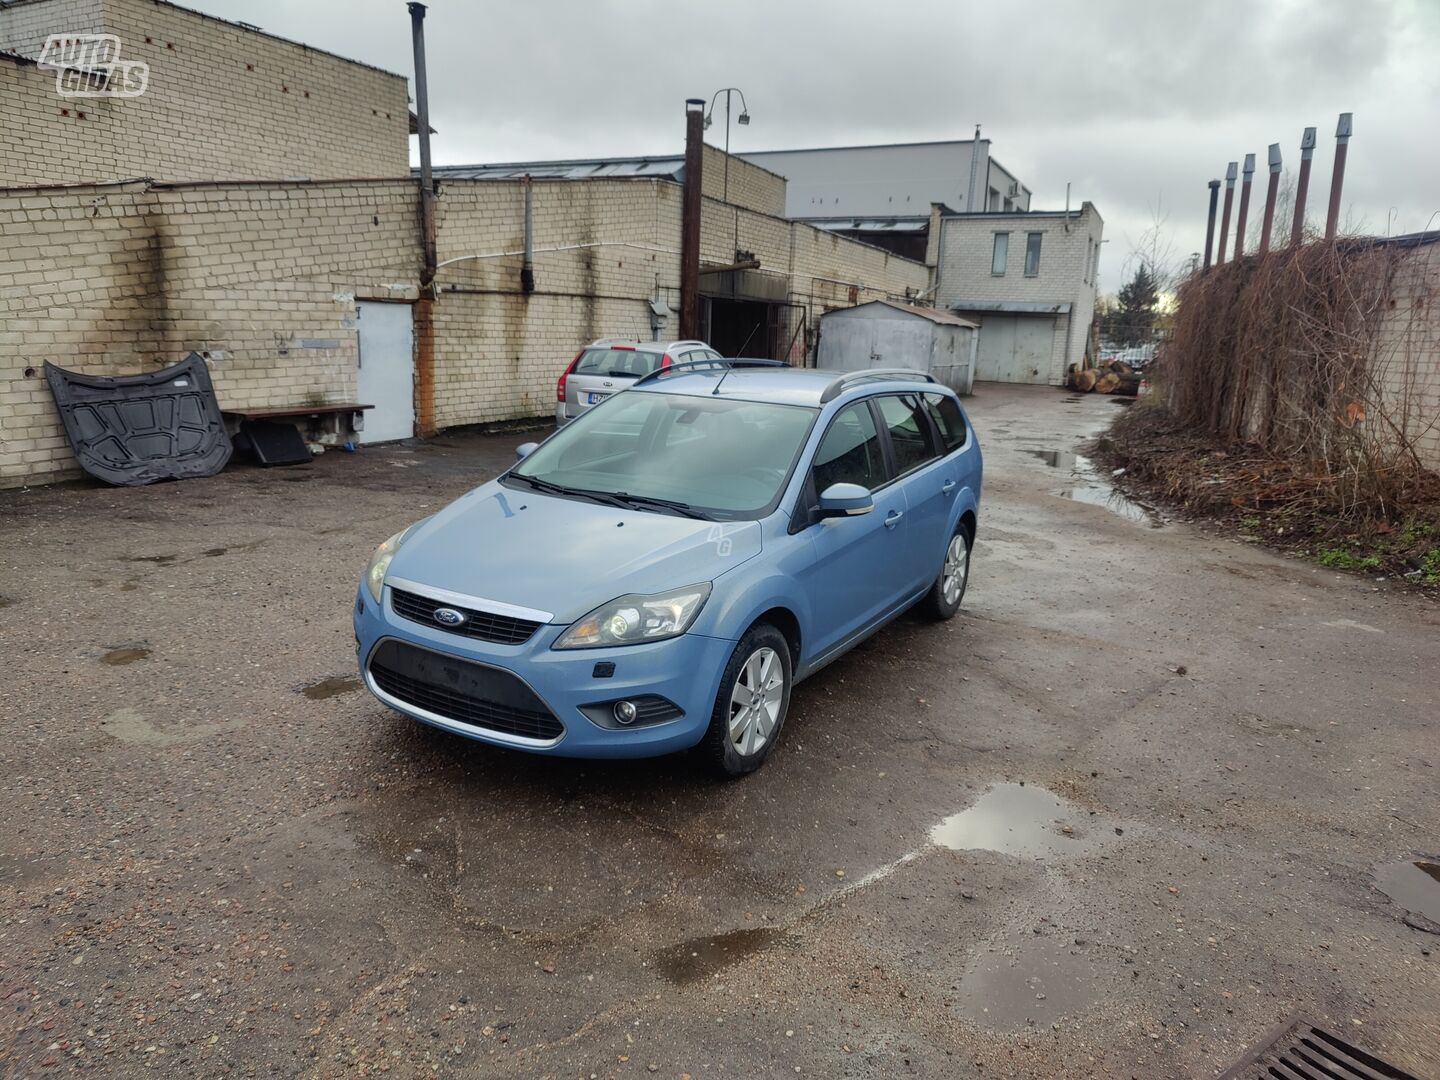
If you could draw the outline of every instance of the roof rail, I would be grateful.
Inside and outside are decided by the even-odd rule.
[[[637,379],[630,387],[633,388],[668,374],[700,369],[722,369],[728,371],[738,367],[789,367],[785,362],[772,360],[737,358],[712,358],[700,360],[675,362],[663,367],[657,368]]]
[[[932,375],[912,369],[894,368],[882,368],[848,372],[842,374],[829,384],[821,396],[820,403],[825,404],[832,400],[849,387],[861,382],[870,381],[923,381],[931,384],[938,382]]]

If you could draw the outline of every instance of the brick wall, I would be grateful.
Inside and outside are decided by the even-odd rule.
[[[1379,407],[1387,427],[1402,431],[1426,466],[1440,473],[1440,242],[1418,248],[1397,269],[1392,289],[1393,306],[1388,309],[1381,327],[1372,369],[1380,390]]]
[[[1013,302],[1046,305],[1070,304],[1070,315],[1056,317],[1049,383],[1062,384],[1069,365],[1082,363],[1094,311],[1096,292],[1094,266],[1103,230],[1102,220],[1092,204],[1087,202],[1069,217],[1042,213],[1022,214],[957,215],[941,217],[936,305],[946,309],[965,308],[966,301]],[[1039,272],[1033,276],[1024,275],[1027,234],[1042,234]],[[1009,251],[1004,275],[991,273],[995,233],[1009,233]]]
[[[785,216],[786,182],[782,176],[733,155],[729,157],[727,184],[725,152],[706,143],[704,147],[702,170],[702,192],[705,197],[733,204],[765,214],[781,217]],[[728,201],[725,195],[728,189]]]
[[[418,274],[414,187],[403,181],[338,184],[236,184],[169,187],[140,184],[0,192],[0,227],[8,242],[0,252],[0,486],[41,482],[77,473],[42,374],[45,361],[97,375],[155,370],[194,351],[207,356],[221,406],[232,408],[295,405],[352,398],[355,391],[355,297],[413,297]]]
[[[34,58],[49,32],[107,32],[121,38],[121,58],[146,62],[150,68],[148,89],[141,97],[68,99],[55,93],[55,73],[0,59],[0,99],[15,143],[0,159],[0,186],[107,181],[143,176],[166,180],[208,179],[402,177],[408,173],[408,101],[406,78],[155,0],[24,0],[0,8],[0,48]]]
[[[42,482],[78,474],[42,375],[44,362],[99,375],[150,371],[196,351],[207,357],[222,408],[276,407],[352,399],[356,392],[356,299],[412,299],[417,293],[419,258],[417,199],[412,181],[158,183],[0,190],[0,380],[0,487]],[[520,292],[525,185],[518,181],[448,181],[439,200],[434,372],[436,423],[442,427],[550,414],[555,379],[578,347],[601,335],[650,336],[650,299],[659,298],[678,311],[681,187],[662,180],[534,181],[535,293]],[[702,239],[704,261],[730,261],[738,226],[741,246],[756,252],[765,270],[784,277],[794,309],[788,333],[808,326],[795,359],[803,361],[823,309],[925,288],[927,267],[816,229],[706,199]],[[678,336],[673,314],[661,336]]]

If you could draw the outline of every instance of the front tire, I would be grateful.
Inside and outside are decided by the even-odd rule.
[[[766,760],[776,744],[787,714],[793,677],[791,655],[784,634],[766,622],[752,627],[739,641],[725,669],[705,738],[700,746],[708,766],[721,776],[733,778],[755,771]]]
[[[931,588],[922,602],[923,610],[932,618],[942,621],[953,618],[960,608],[968,582],[971,552],[971,543],[969,533],[963,523],[958,526],[947,547],[942,567]]]

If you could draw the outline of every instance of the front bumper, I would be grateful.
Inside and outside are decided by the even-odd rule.
[[[353,616],[360,673],[368,689],[386,705],[414,719],[472,739],[531,752],[582,758],[654,757],[695,746],[707,729],[722,674],[735,642],[692,634],[650,644],[582,650],[555,650],[549,647],[566,627],[546,624],[522,645],[502,645],[468,638],[397,615],[392,607],[390,586],[383,588],[381,605],[375,604],[362,584],[359,588]],[[563,730],[556,738],[532,738],[482,727],[430,709],[396,697],[378,685],[370,664],[379,646],[393,640],[436,654],[493,668],[514,676],[558,718]],[[660,723],[622,727],[601,726],[582,711],[582,706],[654,695],[670,700],[684,715]],[[597,677],[596,672],[613,665],[612,675]]]

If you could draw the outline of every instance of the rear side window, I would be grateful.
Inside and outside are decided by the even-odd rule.
[[[834,483],[855,483],[871,491],[884,483],[886,478],[879,436],[867,403],[862,401],[847,407],[837,414],[817,449],[813,469],[815,491],[819,495]]]
[[[902,396],[883,396],[876,399],[884,423],[888,429],[895,458],[897,474],[902,475],[937,457],[931,446],[928,428],[918,396],[906,395]]]
[[[925,405],[939,433],[947,453],[958,449],[965,444],[968,437],[966,426],[960,407],[954,399],[943,395],[927,394],[925,398]]]
[[[657,352],[597,347],[584,350],[575,366],[574,373],[584,375],[605,375],[619,377],[639,377],[652,371],[660,365],[661,354]]]

